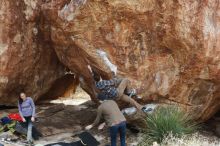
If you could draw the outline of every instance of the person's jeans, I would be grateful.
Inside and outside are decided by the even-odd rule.
[[[111,146],[116,146],[117,140],[117,136],[118,132],[120,134],[120,138],[121,146],[126,146],[126,122],[121,122],[121,123],[114,126],[110,127],[110,132],[111,142]]]
[[[32,136],[32,129],[33,125],[31,119],[31,117],[24,117],[26,121],[26,123],[25,123],[28,129],[27,134],[27,140],[28,142],[32,142],[33,141]]]

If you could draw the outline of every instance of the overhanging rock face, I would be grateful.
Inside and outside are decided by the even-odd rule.
[[[22,33],[29,41],[26,43],[22,39],[22,45],[29,44],[29,52],[36,53],[47,51],[51,49],[55,51],[60,61],[79,77],[81,85],[94,99],[94,91],[92,87],[92,78],[87,65],[89,65],[104,78],[109,78],[111,75],[107,61],[102,58],[104,57],[96,52],[99,50],[104,51],[112,64],[116,65],[118,75],[129,78],[132,82],[132,85],[140,91],[142,96],[146,99],[153,96],[159,100],[167,102],[172,101],[181,105],[188,111],[193,114],[200,120],[206,120],[219,110],[220,82],[220,5],[218,0],[209,1],[207,0],[202,1],[174,0],[167,1],[155,0],[65,0],[54,1],[50,0],[45,1],[25,0],[24,2],[20,2],[23,8],[17,7],[13,7],[17,14],[22,15],[22,19],[18,19],[19,23],[13,25],[20,29],[19,24],[21,23],[26,26]],[[42,48],[49,44],[48,49],[36,49],[30,44],[32,36],[31,30],[34,25],[38,25],[37,31],[41,34],[37,36],[38,44],[43,44]],[[12,14],[11,9],[7,11],[1,4],[1,10],[6,14],[6,18],[11,20]],[[5,40],[2,40],[3,35],[0,36],[3,46],[1,50],[11,50],[5,47],[10,44]],[[12,28],[7,27],[6,22],[0,22],[1,29],[12,30]],[[17,40],[16,34],[4,37],[11,41]],[[56,73],[53,74],[54,79],[59,75],[59,69],[56,69]],[[48,74],[41,77],[48,81]],[[6,63],[16,66],[8,60]],[[22,47],[17,47],[16,51],[21,50]],[[43,61],[44,65],[48,65],[47,61]],[[6,70],[1,68],[0,74]],[[1,94],[6,92],[0,88]],[[48,60],[48,56],[46,52],[41,56],[46,55]],[[30,91],[32,87],[26,86]],[[20,51],[24,55],[26,51]],[[110,68],[115,70],[115,66]],[[44,69],[46,74],[48,69]],[[33,73],[29,75],[33,78]],[[26,80],[21,77],[21,81]],[[45,43],[46,40],[51,43]],[[12,7],[11,3],[8,8]]]

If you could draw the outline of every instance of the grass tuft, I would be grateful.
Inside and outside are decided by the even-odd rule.
[[[182,137],[183,135],[195,133],[198,128],[197,123],[193,122],[191,117],[187,115],[184,111],[179,108],[175,106],[167,106],[165,107],[159,107],[155,112],[150,115],[147,116],[145,120],[147,125],[144,133],[143,142],[138,145],[143,146],[152,146],[153,142],[161,143],[165,137],[166,138],[169,134],[171,134],[175,137]]]

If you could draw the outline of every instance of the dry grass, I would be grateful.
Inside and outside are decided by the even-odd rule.
[[[196,134],[185,136],[180,137],[182,138],[178,138],[171,135],[173,134],[170,134],[165,138],[164,139],[162,142],[159,146],[220,146],[220,139],[212,137],[205,136],[197,133]]]

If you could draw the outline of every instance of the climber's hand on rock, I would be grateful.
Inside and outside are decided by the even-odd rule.
[[[85,127],[86,130],[90,130],[93,126],[94,125],[89,125]]]
[[[98,130],[102,130],[104,128],[105,124],[105,123],[106,122],[102,123],[98,126]]]

